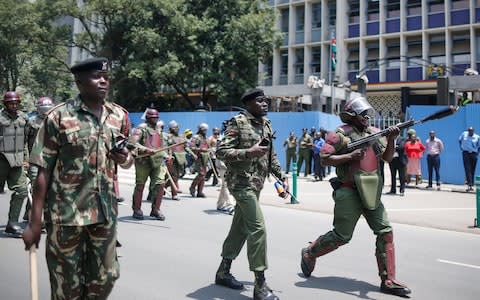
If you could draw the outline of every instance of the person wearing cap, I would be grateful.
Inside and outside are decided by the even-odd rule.
[[[140,124],[134,131],[131,138],[131,143],[141,147],[138,151],[138,155],[135,160],[135,185],[132,202],[133,216],[134,219],[143,220],[144,216],[141,207],[143,197],[143,193],[147,179],[150,178],[149,196],[152,201],[152,208],[149,216],[161,221],[165,221],[165,216],[160,208],[163,201],[164,189],[167,180],[166,167],[163,160],[170,158],[166,150],[158,151],[167,146],[167,139],[161,129],[162,123],[158,122],[159,114],[155,108],[148,108],[146,114],[146,123]]]
[[[49,97],[45,96],[37,99],[35,103],[36,110],[29,118],[29,122],[30,126],[27,135],[27,140],[29,154],[32,151],[33,145],[37,134],[40,128],[47,113],[53,106],[53,100]],[[38,168],[35,164],[30,164],[28,170],[28,176],[32,183],[34,182],[36,177],[38,173]],[[28,217],[31,205],[27,200],[25,212],[23,218],[24,220],[28,221]]]
[[[215,284],[224,286],[234,289],[243,289],[243,284],[235,279],[230,270],[232,262],[239,254],[246,241],[249,267],[255,276],[253,299],[260,300],[272,300],[279,299],[268,286],[265,279],[264,271],[268,268],[267,259],[267,242],[264,218],[259,202],[260,193],[263,188],[266,177],[272,174],[284,183],[287,190],[286,179],[273,148],[273,130],[270,120],[266,118],[270,101],[262,89],[252,89],[247,91],[242,95],[241,100],[247,109],[230,119],[226,127],[224,137],[219,144],[216,152],[217,158],[223,161],[227,167],[225,177],[229,191],[237,201],[230,230],[223,244],[221,255],[222,259],[215,277]],[[284,198],[288,197],[288,193],[283,193]]]
[[[357,97],[346,102],[340,117],[345,124],[327,134],[326,143],[321,149],[321,160],[324,165],[331,165],[336,167],[337,177],[331,183],[334,188],[333,197],[335,201],[333,224],[333,229],[317,238],[306,247],[301,250],[301,271],[308,278],[314,270],[316,259],[333,251],[350,241],[359,218],[363,215],[376,237],[376,255],[381,283],[380,292],[404,297],[412,292],[395,278],[395,255],[392,228],[387,217],[381,198],[383,183],[379,168],[379,160],[391,161],[395,150],[394,141],[400,131],[398,127],[393,126],[386,129],[385,136],[380,138],[373,143],[352,151],[348,150],[347,145],[350,141],[354,141],[380,131],[380,129],[369,126],[370,119],[374,114],[374,110],[364,97]]]
[[[190,186],[189,190],[192,197],[206,198],[206,196],[203,192],[204,185],[207,172],[207,167],[209,163],[210,147],[206,136],[208,128],[208,124],[202,123],[198,125],[197,133],[193,136],[190,144],[190,148],[195,155],[194,161],[192,165],[193,171],[197,173],[196,177],[195,177]]]
[[[52,299],[107,299],[113,288],[115,281],[119,276],[119,265],[116,251],[118,206],[113,187],[115,164],[128,169],[134,160],[126,147],[120,146],[125,137],[122,133],[129,129],[128,112],[119,105],[105,100],[109,88],[108,61],[104,58],[90,58],[74,65],[70,69],[74,76],[79,95],[51,109],[39,130],[35,140],[29,162],[39,167],[34,186],[31,218],[23,233],[23,238],[26,249],[37,246],[40,239],[42,213],[43,209],[47,234],[46,241],[46,258],[49,274]]]
[[[24,168],[28,168],[28,150],[27,137],[29,129],[28,117],[22,112],[19,109],[21,99],[19,93],[13,91],[9,91],[4,94],[3,99],[4,108],[0,113],[0,182],[6,182],[9,189],[12,191],[8,215],[8,222],[5,228],[5,235],[12,237],[21,237],[22,231],[18,221],[24,200],[27,198],[27,179]]]
[[[304,160],[305,162],[304,176],[307,177],[310,173],[310,169],[311,151],[313,144],[313,139],[308,133],[308,129],[303,127],[302,131],[302,135],[299,139],[299,153],[297,163],[297,176],[298,176],[302,167]]]
[[[475,177],[475,172],[479,153],[480,149],[480,136],[476,134],[473,127],[468,127],[468,129],[461,134],[458,140],[460,148],[462,152],[462,157],[464,166],[466,182],[467,186],[468,186],[466,191],[469,192],[474,191],[473,186]]]

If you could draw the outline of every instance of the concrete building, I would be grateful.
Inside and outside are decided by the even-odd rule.
[[[310,109],[335,112],[341,102],[350,97],[348,90],[341,87],[331,90],[330,85],[346,86],[350,83],[353,90],[357,90],[358,77],[364,75],[368,76],[367,94],[369,101],[384,115],[400,115],[408,104],[438,104],[437,88],[442,88],[441,78],[463,74],[468,67],[478,71],[480,67],[480,0],[376,0],[270,0],[269,4],[278,10],[277,28],[284,34],[283,44],[274,50],[274,56],[259,66],[259,84],[268,94],[279,97],[279,109],[287,103],[294,102],[296,108],[306,103],[311,105]],[[330,73],[332,37],[336,39],[336,68]],[[311,75],[324,80],[326,84],[311,88],[313,84],[306,85]],[[330,100],[332,95],[335,100],[332,107]]]

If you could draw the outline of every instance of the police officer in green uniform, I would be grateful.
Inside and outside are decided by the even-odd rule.
[[[196,158],[193,163],[192,168],[197,174],[192,183],[189,189],[191,196],[194,197],[205,198],[206,196],[203,192],[203,190],[205,183],[209,158],[210,146],[209,148],[208,140],[206,135],[208,128],[208,124],[204,123],[198,124],[198,130],[196,135],[194,135],[190,143],[190,148],[195,155]]]
[[[139,150],[140,156],[135,159],[136,182],[133,197],[133,202],[132,206],[133,212],[133,218],[143,220],[143,213],[141,209],[142,198],[146,180],[150,177],[150,189],[152,200],[152,208],[150,216],[158,220],[164,221],[165,217],[160,207],[163,200],[164,190],[166,179],[166,168],[164,160],[169,158],[167,151],[157,151],[167,146],[167,139],[158,123],[159,112],[156,109],[150,108],[146,110],[146,123],[139,125],[134,132],[131,139],[133,144],[143,146]],[[141,154],[144,149],[148,153]],[[148,154],[144,157],[140,157],[146,154]]]
[[[0,113],[0,182],[6,182],[9,189],[13,191],[10,202],[7,225],[5,229],[6,236],[21,237],[22,230],[18,223],[18,221],[23,203],[27,196],[27,187],[26,189],[27,180],[24,168],[28,166],[28,151],[27,144],[28,120],[27,116],[19,110],[20,101],[20,97],[17,92],[9,91],[4,94],[3,100],[4,108]]]
[[[37,135],[29,161],[39,167],[34,187],[31,219],[25,230],[23,236],[26,249],[39,244],[41,228],[41,216],[43,208],[47,232],[46,245],[46,256],[51,288],[51,299],[107,299],[119,274],[119,267],[116,251],[118,206],[113,188],[115,164],[127,168],[134,162],[126,147],[121,147],[119,143],[124,137],[125,127],[129,125],[127,111],[117,104],[105,100],[109,88],[108,71],[108,61],[104,58],[91,58],[74,65],[71,69],[80,93],[75,99],[70,99],[50,110]]]
[[[303,132],[302,135],[299,140],[300,143],[299,148],[299,154],[297,164],[297,175],[299,175],[303,163],[305,160],[305,164],[304,175],[305,177],[309,175],[310,169],[311,154],[311,150],[313,145],[313,139],[308,133],[308,132],[307,128],[303,128]]]
[[[289,137],[285,140],[283,145],[286,151],[286,174],[288,174],[290,169],[290,165],[292,161],[296,163],[297,157],[297,139],[294,132],[292,132],[294,131],[290,132]]]
[[[246,111],[239,114],[231,119],[226,128],[224,138],[220,141],[216,152],[218,159],[224,161],[227,167],[225,178],[230,192],[236,200],[236,206],[230,230],[224,242],[221,255],[223,259],[216,273],[215,283],[234,289],[243,289],[243,284],[236,280],[230,272],[231,263],[239,254],[245,242],[247,243],[247,252],[250,270],[254,272],[255,276],[254,299],[263,300],[273,300],[278,298],[267,285],[265,281],[264,272],[267,268],[267,260],[266,251],[267,247],[266,230],[262,211],[259,202],[259,197],[266,177],[270,172],[279,178],[286,179],[281,171],[281,167],[272,146],[273,138],[271,123],[266,117],[270,101],[261,89],[253,89],[244,93],[241,100],[246,105]]]
[[[381,292],[401,296],[407,296],[412,291],[395,279],[395,259],[392,228],[390,224],[383,204],[380,199],[382,193],[383,181],[379,170],[380,160],[391,161],[395,150],[395,139],[399,133],[398,127],[394,126],[387,128],[386,138],[381,138],[372,144],[368,144],[363,148],[348,152],[347,147],[348,142],[357,140],[379,131],[379,128],[369,127],[369,118],[374,115],[374,110],[364,97],[358,97],[348,101],[340,115],[341,120],[346,124],[327,134],[326,142],[321,149],[321,161],[323,165],[331,165],[336,167],[337,178],[332,184],[334,191],[333,197],[335,201],[333,229],[321,236],[301,251],[301,268],[304,275],[308,278],[314,270],[316,258],[331,252],[350,241],[357,222],[362,214],[376,236],[376,255],[381,281]]]
[[[35,104],[36,108],[36,112],[30,116],[29,121],[29,127],[27,135],[28,151],[31,152],[38,132],[48,111],[53,107],[53,100],[49,97],[45,96],[38,99]],[[33,183],[38,173],[38,168],[35,164],[30,164],[28,170],[28,177]],[[27,200],[25,212],[23,219],[28,221],[28,216],[31,205]]]

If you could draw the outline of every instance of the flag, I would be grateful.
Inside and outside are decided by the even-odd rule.
[[[337,59],[336,56],[336,38],[334,37],[332,37],[331,44],[331,70],[333,70],[333,72],[336,68]]]

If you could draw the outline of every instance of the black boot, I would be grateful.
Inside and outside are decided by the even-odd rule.
[[[216,284],[231,288],[231,289],[235,289],[239,290],[244,288],[244,285],[240,282],[236,280],[234,276],[230,273],[230,271],[232,260],[230,259],[223,258],[219,267],[216,273],[215,280]]]
[[[253,299],[256,300],[280,300],[267,285],[265,281],[264,272],[262,271],[255,271],[255,281],[254,294]]]
[[[17,238],[21,238],[23,233],[23,230],[17,223],[13,222],[8,222],[6,227],[5,229],[5,233],[9,236]]]

